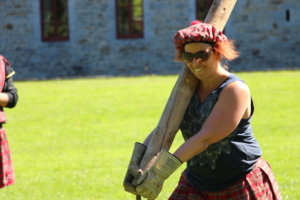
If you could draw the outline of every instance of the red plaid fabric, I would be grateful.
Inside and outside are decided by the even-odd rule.
[[[4,128],[1,128],[0,131],[0,162],[1,160],[0,167],[0,188],[7,187],[5,186],[11,185],[15,183],[14,172],[13,168],[12,163],[8,142]]]
[[[223,42],[227,40],[227,37],[221,32],[223,31],[218,30],[214,25],[201,22],[197,20],[192,22],[190,27],[180,30],[175,34],[174,38],[174,42],[175,48],[179,50],[182,49],[185,44],[192,42]]]
[[[255,165],[253,170],[243,179],[234,184],[226,190],[217,192],[207,192],[201,191],[192,186],[187,180],[183,172],[177,187],[172,194],[169,200],[281,200],[280,190],[270,167],[264,159],[260,158]]]

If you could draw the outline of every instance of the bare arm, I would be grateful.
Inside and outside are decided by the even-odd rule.
[[[7,106],[8,102],[9,102],[9,98],[7,94],[5,93],[0,93],[0,106],[3,107]]]
[[[201,130],[195,135],[189,139],[178,148],[174,155],[179,158],[183,162],[185,162],[206,149],[209,145],[217,142],[229,135],[237,126],[240,121],[248,110],[251,100],[250,92],[248,87],[242,82],[237,81],[228,85],[220,95],[219,98],[212,111],[203,125]]]

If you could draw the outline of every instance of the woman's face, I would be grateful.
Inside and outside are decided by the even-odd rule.
[[[196,59],[195,56],[191,62],[186,62],[187,65],[194,75],[199,79],[204,79],[209,77],[218,69],[219,65],[219,60],[217,59],[217,55],[213,50],[212,52],[213,48],[211,45],[203,43],[195,42],[196,43],[192,43],[186,44],[184,48],[185,52],[189,53],[194,54],[201,51],[210,52],[210,56],[208,60],[204,61],[201,59]]]

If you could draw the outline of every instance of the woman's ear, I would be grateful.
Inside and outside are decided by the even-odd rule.
[[[217,52],[216,55],[217,53],[217,60],[221,60],[221,54]]]

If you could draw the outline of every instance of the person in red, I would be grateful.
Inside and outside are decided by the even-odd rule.
[[[0,96],[0,162],[1,160],[0,167],[0,188],[6,187],[15,183],[14,171],[12,163],[11,155],[8,142],[3,124],[6,123],[6,118],[3,107],[11,108],[15,107],[18,101],[18,95],[17,90],[13,83],[13,79],[12,77],[15,73],[13,69],[11,68],[10,64],[4,57],[0,55],[0,91],[1,89]]]
[[[157,198],[163,186],[164,181],[186,161],[186,167],[181,176],[178,185],[168,200],[255,200],[259,199],[270,200],[281,200],[280,190],[270,166],[262,157],[262,152],[259,144],[253,134],[251,121],[254,111],[254,105],[249,88],[244,81],[234,74],[230,73],[222,63],[222,59],[232,60],[239,56],[239,52],[235,49],[233,41],[229,39],[213,25],[195,21],[190,26],[177,32],[174,37],[175,47],[177,51],[176,60],[184,62],[199,81],[197,88],[190,101],[180,125],[180,129],[185,141],[174,153],[170,153],[166,149],[162,149],[151,168],[143,172],[138,166],[151,139],[153,132],[146,138],[143,144],[136,143],[123,184],[125,191],[141,196],[150,200]],[[130,182],[132,177],[137,178],[136,183]]]

